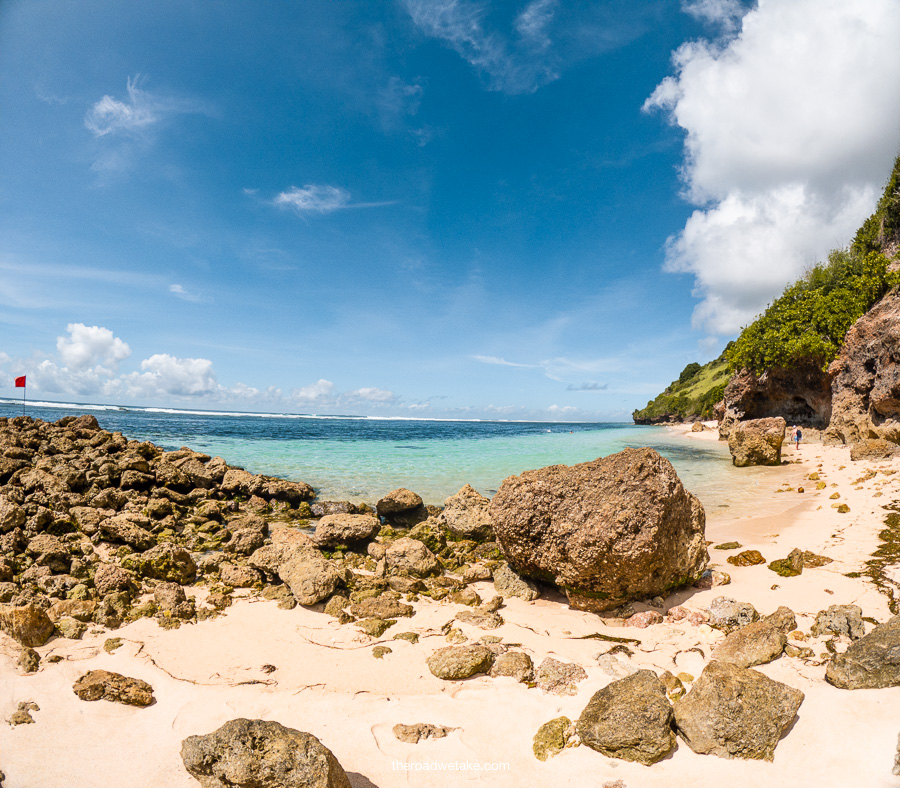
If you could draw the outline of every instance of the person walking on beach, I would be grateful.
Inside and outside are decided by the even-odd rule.
[[[791,443],[795,443],[796,438],[797,426],[795,425],[790,428],[789,441]]]
[[[799,426],[795,427],[794,434],[795,446],[796,450],[799,450],[799,446],[802,436],[802,431]]]

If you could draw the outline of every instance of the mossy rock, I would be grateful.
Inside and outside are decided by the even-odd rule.
[[[533,753],[538,760],[545,761],[561,752],[567,745],[571,737],[572,722],[569,718],[562,716],[549,721],[540,727],[533,738]]]
[[[404,640],[414,644],[418,643],[419,639],[419,634],[412,632],[401,632],[393,635],[393,640]]]
[[[374,647],[372,651],[373,657],[377,659],[382,659],[388,654],[392,653],[392,649],[386,646],[380,645]]]
[[[733,541],[729,541],[714,546],[714,549],[719,550],[730,550],[739,549],[743,546],[739,542]]]
[[[366,618],[356,622],[356,626],[362,631],[374,638],[380,638],[389,628],[397,623],[395,619]]]
[[[756,550],[747,550],[735,555],[727,558],[727,562],[732,565],[740,567],[744,567],[757,565],[765,563],[765,558]]]
[[[803,569],[802,556],[794,556],[793,553],[786,558],[774,560],[768,566],[769,569],[782,577],[789,577],[801,575]]]

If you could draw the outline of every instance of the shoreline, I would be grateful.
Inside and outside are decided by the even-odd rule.
[[[613,666],[699,674],[722,633],[681,620],[639,628],[571,609],[558,597],[546,596],[532,602],[509,597],[501,610],[505,623],[490,633],[459,621],[454,624],[473,642],[489,634],[520,645],[537,666],[547,656],[583,667],[587,674],[574,695],[557,695],[504,678],[475,677],[464,681],[441,681],[430,674],[424,659],[447,642],[440,628],[463,606],[421,598],[414,613],[377,640],[320,612],[322,605],[283,611],[273,602],[247,592],[218,618],[166,631],[146,617],[110,633],[86,634],[82,640],[53,639],[40,649],[42,668],[27,676],[16,670],[17,646],[0,635],[0,716],[7,720],[20,701],[35,701],[34,725],[0,726],[0,764],[7,788],[70,788],[73,784],[187,788],[198,785],[183,768],[178,752],[185,736],[208,733],[233,717],[265,718],[314,734],[335,753],[355,788],[468,784],[558,786],[622,782],[628,788],[676,788],[717,783],[741,788],[759,785],[895,786],[891,771],[900,721],[894,711],[900,702],[900,688],[846,691],[824,683],[823,638],[796,642],[814,649],[815,657],[806,661],[786,656],[754,669],[806,693],[797,721],[777,746],[773,763],[731,760],[694,754],[682,740],[673,755],[650,767],[608,758],[584,746],[568,749],[543,763],[531,754],[532,738],[540,725],[563,714],[576,720],[593,693],[614,679],[595,657],[610,650],[611,643],[582,637],[596,633],[639,640],[631,655],[615,654]],[[785,604],[796,612],[798,628],[807,633],[817,612],[833,604],[859,604],[864,615],[884,622],[890,615],[886,599],[865,576],[853,578],[877,547],[886,512],[880,507],[900,497],[900,460],[851,462],[846,448],[807,444],[786,452],[793,464],[764,470],[749,504],[706,513],[711,566],[730,575],[732,583],[707,590],[684,588],[665,599],[665,609],[681,604],[699,612],[720,595],[751,603],[764,615]],[[105,702],[85,703],[72,694],[72,684],[85,670],[103,668],[145,680],[153,686],[157,702],[144,710]],[[830,557],[833,563],[783,579],[763,565],[736,568],[725,561],[740,550],[715,550],[714,545],[729,541],[760,551],[768,561],[785,557],[794,547]],[[392,725],[421,723],[458,727],[445,738],[408,744],[393,738]],[[820,491],[807,481],[798,493],[797,481],[815,470],[827,486]],[[494,595],[493,584],[485,580],[471,585],[484,600]],[[122,647],[109,654],[102,647],[110,635],[124,639]],[[851,510],[844,515],[830,507],[835,490]],[[394,632],[417,632],[418,644],[391,639]],[[447,775],[439,764],[480,764]],[[381,660],[372,655],[376,644],[392,648]],[[205,589],[187,588],[189,594],[203,596]],[[637,612],[654,608],[635,602]]]

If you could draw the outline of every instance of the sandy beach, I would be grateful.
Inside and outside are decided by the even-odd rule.
[[[650,767],[606,757],[585,746],[571,747],[542,763],[532,754],[532,737],[542,724],[563,714],[575,721],[594,692],[637,667],[699,676],[721,634],[707,625],[668,620],[641,629],[568,608],[562,596],[545,595],[533,602],[510,597],[499,611],[506,623],[489,632],[455,621],[471,643],[489,635],[520,646],[537,666],[547,657],[582,666],[586,674],[573,695],[558,695],[505,678],[476,677],[462,681],[442,681],[428,672],[426,657],[448,642],[441,629],[463,607],[446,601],[417,600],[414,614],[375,639],[321,612],[321,607],[285,609],[248,591],[218,618],[168,631],[146,617],[113,632],[94,628],[77,641],[56,637],[38,650],[42,659],[39,672],[25,675],[17,666],[19,645],[0,634],[0,717],[7,720],[22,701],[35,703],[34,724],[0,725],[0,763],[6,788],[71,788],[78,786],[189,788],[198,784],[183,768],[179,753],[184,737],[209,733],[235,717],[270,719],[313,734],[335,753],[355,788],[405,786],[607,786],[645,788],[707,785],[748,786],[891,786],[900,784],[891,774],[900,724],[900,688],[844,691],[825,683],[825,638],[808,637],[817,612],[833,604],[859,604],[864,616],[884,623],[890,616],[887,599],[861,572],[878,546],[887,504],[900,497],[900,460],[851,462],[848,449],[810,444],[784,448],[782,467],[748,469],[759,483],[751,502],[706,512],[712,567],[730,575],[731,583],[706,590],[684,589],[666,599],[661,609],[635,603],[634,610],[665,612],[678,605],[701,612],[719,595],[750,603],[764,616],[784,604],[794,610],[803,639],[793,636],[789,642],[812,649],[812,658],[783,657],[755,669],[806,694],[795,723],[779,743],[773,762],[730,760],[696,754],[681,741],[673,755]],[[152,684],[156,702],[145,708],[79,700],[72,684],[90,669],[107,669]],[[785,557],[794,547],[828,557],[833,562],[783,579],[763,564],[737,568],[725,559],[747,548],[757,550],[769,561]],[[396,724],[428,723],[455,728],[447,737],[410,744],[397,740],[391,729]],[[634,639],[611,660],[596,661],[616,644],[589,635]],[[471,585],[485,601],[496,593],[489,581]],[[716,440],[716,432],[691,433],[681,426],[685,440]],[[416,632],[418,643],[392,639],[397,632]],[[103,646],[113,636],[123,639],[120,647],[108,653]],[[737,541],[741,549],[717,550],[714,545]],[[372,655],[377,644],[391,648],[381,659]],[[839,513],[834,503],[849,505],[849,512]],[[821,489],[806,476],[817,472]],[[202,600],[206,589],[190,588]]]

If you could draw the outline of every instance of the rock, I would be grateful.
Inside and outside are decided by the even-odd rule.
[[[532,601],[540,596],[540,591],[534,583],[522,577],[516,573],[506,564],[502,564],[493,571],[494,588],[502,597],[518,597],[528,601]]]
[[[693,584],[695,588],[702,590],[708,590],[715,587],[731,584],[731,578],[727,573],[716,570],[706,570],[697,581]]]
[[[310,504],[310,513],[312,517],[320,518],[328,515],[341,514],[357,514],[362,513],[357,506],[350,502],[346,501],[316,501]]]
[[[535,757],[541,761],[545,761],[561,752],[570,742],[575,734],[575,730],[572,722],[569,718],[562,716],[549,721],[541,726],[535,734],[532,747]]]
[[[404,488],[399,488],[389,493],[377,502],[376,507],[377,516],[384,518],[391,526],[403,528],[411,528],[428,518],[428,513],[420,496],[413,492]]]
[[[749,603],[743,603],[727,597],[716,597],[709,606],[707,610],[709,617],[709,626],[728,632],[738,629],[759,619],[759,615],[755,608]]]
[[[253,528],[240,528],[233,531],[230,539],[222,546],[225,552],[248,556],[252,554],[265,544],[265,535],[257,529]]]
[[[796,548],[789,553],[788,558],[774,560],[768,566],[769,569],[782,577],[788,577],[800,575],[803,569],[803,555],[801,551]]]
[[[358,545],[375,537],[382,526],[376,516],[365,514],[334,514],[322,517],[316,526],[314,540],[319,546],[329,547]]]
[[[861,637],[853,643],[844,653],[835,655],[826,670],[826,681],[840,689],[882,688],[900,685],[900,616],[895,616],[886,623],[876,627],[867,635]]]
[[[26,605],[18,607],[0,605],[0,629],[21,645],[32,648],[44,645],[54,632],[54,626],[44,610],[31,602]]]
[[[144,707],[154,703],[153,690],[149,684],[141,680],[124,676],[120,674],[103,670],[92,670],[85,674],[74,683],[73,690],[78,697],[85,701],[105,700],[123,704]]]
[[[663,759],[676,748],[676,739],[672,726],[673,712],[663,685],[651,670],[641,670],[633,674],[613,682],[593,695],[576,723],[576,728],[582,743],[606,756],[649,765]]]
[[[425,723],[418,723],[413,725],[397,724],[392,728],[394,735],[399,741],[412,744],[417,744],[420,740],[429,739],[445,738],[452,731],[457,729]]]
[[[324,613],[335,618],[341,618],[346,615],[345,611],[350,605],[350,600],[346,597],[339,594],[334,594],[328,601],[324,609]]]
[[[892,774],[900,776],[900,735],[898,735],[897,751],[895,757],[894,765],[892,770]]]
[[[182,741],[181,756],[186,770],[205,788],[352,788],[348,778],[332,752],[313,735],[286,727],[275,721],[236,719],[228,722],[212,733],[202,736],[191,736]]]
[[[720,438],[726,441],[737,422],[772,417],[781,417],[787,423],[800,425],[806,434],[811,431],[807,428],[822,429],[828,424],[831,413],[832,394],[830,377],[816,361],[794,363],[787,367],[770,368],[758,376],[745,369],[741,369],[731,377],[723,395],[723,412],[719,421]]]
[[[900,439],[900,386],[900,357],[897,352],[897,344],[900,337],[900,293],[895,289],[886,294],[875,306],[857,320],[847,333],[837,357],[830,365],[828,371],[832,381],[832,412],[826,435],[826,442],[852,445],[868,439],[882,439],[896,444]]]
[[[815,637],[828,633],[846,636],[852,640],[857,640],[865,635],[865,624],[862,618],[862,611],[860,607],[855,605],[831,605],[827,610],[821,611],[817,614],[815,622],[811,628],[811,634]]]
[[[523,652],[517,651],[509,651],[496,656],[490,671],[490,677],[511,677],[522,684],[534,681],[534,667],[531,657]]]
[[[615,679],[623,678],[637,672],[638,669],[631,665],[623,663],[615,654],[609,652],[596,655],[597,665],[603,673]]]
[[[380,594],[380,596],[370,597],[353,604],[350,609],[351,614],[359,618],[375,617],[384,619],[402,617],[411,617],[416,612],[412,606]]]
[[[726,559],[729,564],[740,567],[752,566],[765,563],[765,559],[758,550],[747,550],[733,556],[730,556]]]
[[[486,673],[491,669],[494,659],[494,654],[487,646],[475,644],[443,647],[435,651],[427,660],[428,667],[432,674],[438,678],[446,680],[455,680],[464,679],[480,673]]]
[[[488,630],[495,629],[501,626],[505,623],[503,618],[496,612],[483,608],[472,610],[464,610],[460,611],[455,615],[455,619],[479,628]]]
[[[246,566],[240,565],[235,565],[229,562],[222,562],[219,566],[218,571],[221,581],[225,584],[234,588],[252,588],[258,586],[262,581],[260,573],[256,570]]]
[[[25,525],[26,517],[25,511],[19,506],[9,500],[4,496],[0,494],[0,533],[7,533],[17,528],[21,528]]]
[[[745,467],[759,465],[781,465],[781,449],[784,438],[786,426],[785,420],[779,416],[739,422],[732,428],[728,437],[728,446],[733,458],[733,464],[737,467]]]
[[[34,711],[40,711],[39,706],[35,702],[26,701],[24,702],[19,702],[17,709],[11,716],[8,723],[13,727],[24,724],[33,724],[35,721],[29,712]]]
[[[190,554],[186,549],[169,543],[162,543],[138,555],[128,556],[121,561],[125,569],[131,569],[140,575],[164,581],[170,581],[184,585],[195,580],[197,572],[197,567]]]
[[[703,423],[698,421],[699,422],[694,422],[691,428],[691,432],[697,433],[698,432],[702,432],[706,429]]]
[[[687,695],[673,704],[677,730],[694,752],[732,758],[772,760],[778,741],[795,717],[804,697],[802,692],[771,679],[756,671],[716,661],[708,664]]]
[[[883,460],[895,457],[900,449],[896,443],[880,438],[870,438],[855,443],[851,446],[850,453],[850,460],[855,461],[867,460],[872,461]]]
[[[445,500],[444,507],[438,519],[454,537],[465,539],[473,539],[477,541],[489,540],[494,538],[492,522],[489,509],[491,501],[477,492],[467,483],[459,492]]]
[[[657,611],[649,610],[633,614],[624,621],[624,626],[640,628],[646,628],[663,622],[663,616]]]
[[[24,673],[34,673],[39,669],[40,661],[40,655],[32,648],[23,646],[20,652],[18,663]]]
[[[674,701],[684,696],[686,690],[681,679],[673,674],[669,671],[664,671],[658,678],[665,688],[666,694],[669,699]]]
[[[334,566],[314,550],[301,549],[289,554],[289,558],[278,567],[278,574],[293,594],[299,605],[311,605],[330,597],[344,581]]]
[[[392,649],[386,646],[382,645],[377,645],[372,650],[372,654],[374,658],[378,659],[382,659],[388,654],[392,653]]]
[[[94,578],[94,585],[99,595],[104,596],[110,592],[119,591],[128,591],[133,588],[132,575],[120,566],[106,563],[99,563],[95,569]]]
[[[61,637],[76,640],[80,640],[84,633],[88,628],[87,624],[70,617],[62,617],[55,624],[57,631]]]
[[[436,557],[422,542],[407,537],[403,537],[391,543],[386,549],[385,558],[387,565],[391,571],[405,573],[415,577],[426,577],[440,573],[442,569],[441,565]]]
[[[760,619],[730,633],[712,652],[711,659],[736,665],[743,668],[747,668],[770,662],[781,655],[787,643],[787,636],[770,621]]]
[[[469,587],[451,593],[450,597],[450,601],[455,604],[460,604],[472,607],[478,606],[481,602],[481,598],[475,590]]]
[[[395,619],[384,619],[373,617],[360,620],[356,622],[356,626],[363,632],[373,638],[380,638],[389,628],[397,623]]]
[[[125,513],[108,518],[100,522],[99,529],[102,536],[114,542],[121,542],[141,551],[146,550],[154,545],[155,541],[150,531],[151,523],[148,518],[132,513]]]
[[[419,640],[419,634],[412,632],[402,632],[400,633],[395,633],[392,637],[393,640],[403,640],[415,645]]]
[[[543,691],[558,695],[576,695],[578,690],[576,685],[588,677],[582,666],[572,663],[564,663],[548,656],[542,662],[536,672],[536,684]]]
[[[705,515],[699,500],[683,488],[671,464],[652,449],[630,449],[598,460],[569,467],[558,465],[507,478],[491,502],[491,514],[498,539],[512,569],[526,576],[552,581],[565,590],[572,606],[598,612],[616,607],[631,599],[651,597],[692,582],[702,574],[708,560],[705,542]]]
[[[779,631],[786,635],[791,632],[797,629],[796,617],[793,611],[789,608],[785,606],[780,606],[775,612],[765,617],[764,620],[772,625]]]

